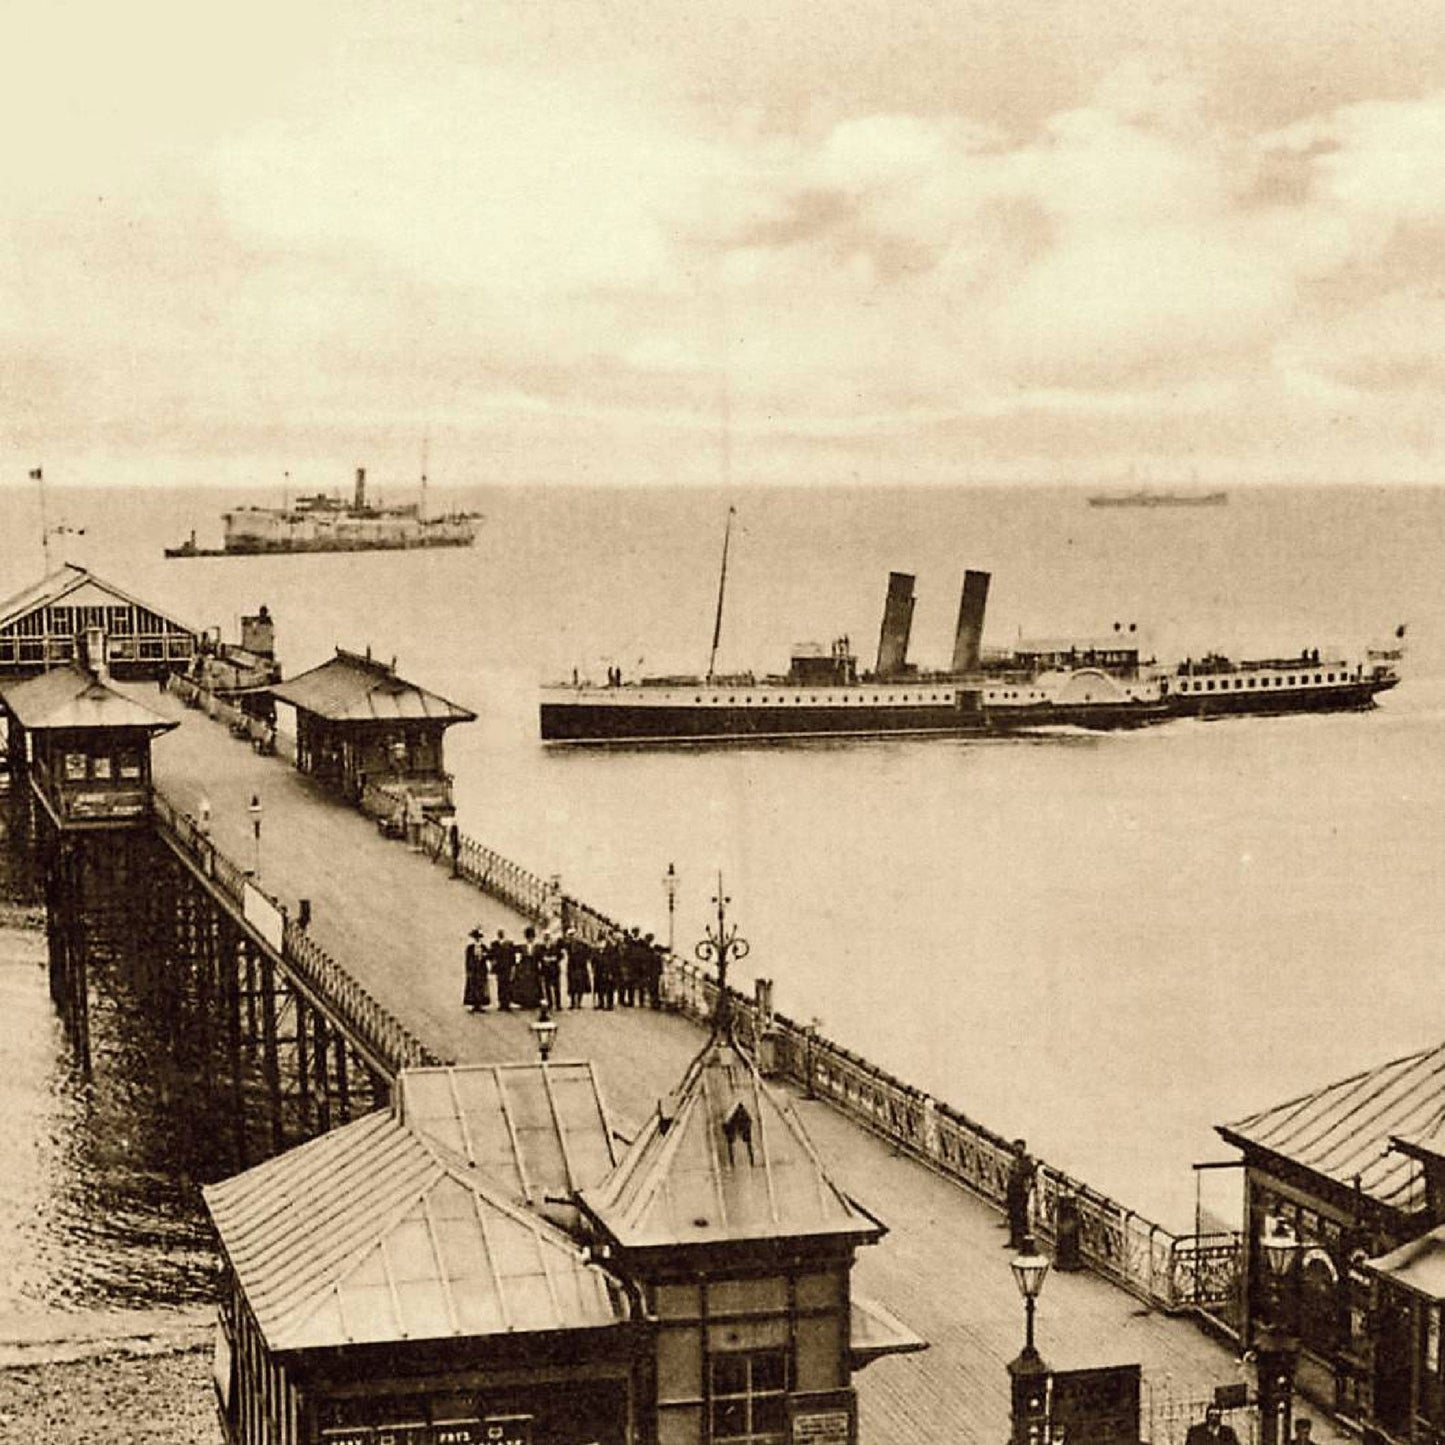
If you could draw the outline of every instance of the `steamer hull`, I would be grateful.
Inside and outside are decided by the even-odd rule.
[[[915,702],[918,692],[911,689],[907,702],[869,695],[869,688],[842,690],[812,702],[809,694],[787,690],[775,693],[758,687],[725,691],[702,688],[682,696],[647,698],[644,686],[627,686],[609,689],[561,688],[546,692],[540,706],[541,737],[545,743],[589,745],[789,740],[816,737],[868,737],[906,735],[981,734],[987,727],[976,689],[927,689],[925,700]]]

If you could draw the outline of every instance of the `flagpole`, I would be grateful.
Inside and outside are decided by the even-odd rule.
[[[32,479],[36,480],[38,488],[40,517],[42,534],[42,545],[44,564],[44,573],[47,577],[50,572],[49,533],[43,475],[43,468],[33,468],[30,474]]]

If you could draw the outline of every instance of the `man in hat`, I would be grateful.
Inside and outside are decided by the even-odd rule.
[[[1186,1433],[1186,1445],[1239,1445],[1236,1433],[1230,1425],[1223,1422],[1221,1406],[1211,1403],[1206,1408],[1204,1422],[1190,1425]]]
[[[487,964],[485,947],[483,943],[484,934],[480,928],[472,928],[465,952],[465,969],[464,1006],[474,1012],[484,1009],[490,1002],[487,980]]]
[[[1028,1152],[1025,1140],[1021,1138],[1013,1140],[1013,1157],[1010,1161],[1006,1183],[1005,1199],[1009,1234],[1008,1249],[1021,1250],[1029,1233],[1030,1208],[1035,1179],[1035,1164]]]
[[[512,1005],[512,994],[516,955],[515,945],[507,937],[504,929],[499,929],[491,948],[492,969],[497,982],[498,1004],[499,1011],[509,1011]]]

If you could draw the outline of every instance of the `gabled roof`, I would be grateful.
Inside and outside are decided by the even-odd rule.
[[[582,1207],[623,1249],[832,1236],[870,1242],[882,1236],[883,1226],[859,1207],[830,1178],[796,1116],[762,1080],[752,1060],[731,1039],[714,1037],[694,1060],[677,1091],[657,1111],[604,1183],[582,1193]]]
[[[24,680],[0,685],[0,700],[25,730],[36,731],[67,729],[143,729],[153,734],[170,730],[178,725],[72,663]]]
[[[269,689],[274,697],[297,708],[332,721],[367,722],[401,720],[439,719],[451,723],[475,720],[476,714],[396,675],[394,668],[379,660],[337,648],[334,658]]]
[[[64,563],[62,567],[0,603],[0,629],[39,607],[67,601],[72,605],[96,605],[111,601],[144,608],[183,631],[198,635],[202,630],[173,617],[154,605],[137,598],[85,568],[72,563]]]
[[[1356,1176],[1365,1195],[1408,1214],[1425,1208],[1424,1174],[1418,1161],[1391,1145],[1396,1138],[1414,1139],[1432,1135],[1445,1116],[1445,1047],[1444,1043],[1376,1067],[1228,1125],[1216,1126],[1222,1138],[1241,1147],[1256,1146],[1353,1189]]]
[[[401,1072],[394,1105],[399,1119],[434,1144],[487,1175],[488,1180],[516,1202],[532,1207],[565,1227],[576,1224],[576,1208],[559,1202],[601,1182],[616,1163],[613,1135],[592,1065],[585,1061],[413,1068]]]
[[[627,1319],[626,1303],[614,1284],[560,1230],[504,1198],[482,1174],[443,1153],[388,1112],[379,1111],[202,1191],[225,1252],[271,1352],[355,1344],[604,1327]]]

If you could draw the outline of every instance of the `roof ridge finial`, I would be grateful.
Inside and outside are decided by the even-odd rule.
[[[727,975],[729,963],[743,960],[750,952],[749,941],[739,935],[736,925],[727,923],[726,908],[732,899],[724,892],[722,874],[719,870],[717,891],[711,900],[716,908],[716,929],[710,926],[705,929],[705,937],[694,946],[699,961],[716,963],[718,975],[718,992],[712,1025],[713,1040],[725,1035],[732,1038],[731,1003]]]

